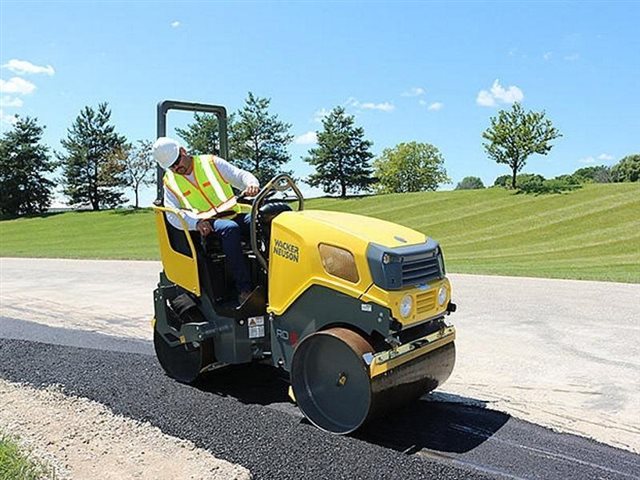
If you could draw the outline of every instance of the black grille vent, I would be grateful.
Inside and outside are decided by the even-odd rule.
[[[402,285],[403,287],[427,283],[433,280],[440,279],[442,274],[438,257],[438,250],[434,251],[402,257]]]
[[[437,242],[429,238],[424,243],[402,247],[390,248],[370,243],[367,250],[367,257],[374,284],[385,290],[399,290],[404,288],[427,284],[445,277],[444,261],[441,250]]]

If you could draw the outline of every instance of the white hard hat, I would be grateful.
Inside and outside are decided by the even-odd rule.
[[[162,168],[166,170],[178,159],[179,153],[181,146],[177,141],[168,137],[159,137],[153,145],[153,157]]]

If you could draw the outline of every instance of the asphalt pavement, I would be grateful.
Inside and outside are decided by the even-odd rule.
[[[557,433],[492,410],[456,403],[422,400],[371,424],[353,436],[344,437],[327,434],[310,425],[286,399],[286,386],[270,368],[258,366],[234,368],[212,374],[197,386],[187,386],[168,379],[151,355],[62,346],[19,340],[0,341],[0,377],[15,382],[26,382],[38,387],[61,386],[64,392],[97,401],[118,414],[155,425],[169,435],[190,440],[220,458],[242,465],[250,470],[255,479],[410,479],[427,478],[450,479],[496,478],[557,479],[636,479],[640,470],[640,456],[577,436]]]

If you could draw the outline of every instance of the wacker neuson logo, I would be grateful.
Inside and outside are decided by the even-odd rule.
[[[298,246],[276,239],[274,239],[274,246],[273,253],[284,258],[293,262],[298,263],[299,261],[299,250]]]

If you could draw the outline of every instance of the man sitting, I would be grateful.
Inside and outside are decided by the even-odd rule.
[[[153,157],[165,171],[163,179],[164,195],[164,206],[177,210],[192,232],[197,230],[204,238],[214,232],[221,240],[223,251],[227,257],[238,293],[238,300],[241,305],[251,292],[251,281],[248,267],[242,255],[241,241],[242,237],[248,238],[251,216],[241,213],[231,186],[238,189],[248,196],[255,196],[259,190],[259,182],[253,174],[235,167],[223,159],[213,155],[192,156],[175,140],[168,137],[159,137],[153,145]],[[168,221],[178,229],[183,228],[175,214],[167,214]]]

